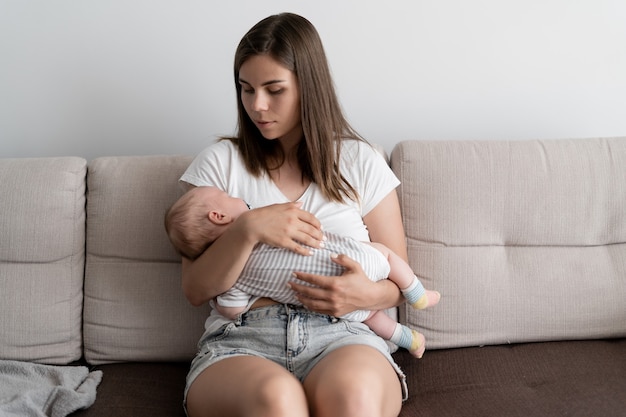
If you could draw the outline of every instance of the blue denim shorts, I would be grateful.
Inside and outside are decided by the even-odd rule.
[[[367,325],[361,323],[312,312],[299,306],[277,304],[254,309],[240,315],[233,321],[225,324],[216,330],[205,332],[198,344],[198,352],[191,365],[185,390],[185,400],[189,388],[197,376],[204,370],[213,364],[223,359],[235,356],[248,355],[266,358],[282,366],[302,382],[320,360],[335,349],[349,345],[366,345],[375,348],[385,356],[397,373],[402,386],[404,401],[408,396],[408,392],[405,375],[393,360],[386,342],[371,331]]]

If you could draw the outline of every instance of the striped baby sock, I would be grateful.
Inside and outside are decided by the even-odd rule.
[[[407,288],[401,290],[408,303],[417,309],[423,309],[427,307],[428,303],[428,299],[426,295],[426,291],[424,287],[418,278],[415,275],[413,281]]]
[[[422,335],[416,331],[409,328],[398,323],[390,339],[390,341],[405,349],[409,350],[415,357],[422,358],[424,344]]]

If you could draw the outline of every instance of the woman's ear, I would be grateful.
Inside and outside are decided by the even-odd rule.
[[[212,210],[207,213],[208,220],[217,225],[223,225],[231,223],[233,221],[232,217],[227,214],[220,212],[216,210]]]

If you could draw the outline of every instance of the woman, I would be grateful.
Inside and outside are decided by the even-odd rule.
[[[398,182],[382,157],[351,129],[340,109],[319,35],[309,21],[294,14],[282,14],[263,19],[242,38],[235,55],[235,80],[238,97],[238,136],[220,141],[199,154],[180,180],[193,186],[213,185],[258,207],[245,213],[196,260],[182,259],[182,289],[192,305],[202,305],[230,288],[237,279],[253,247],[260,242],[291,250],[304,256],[323,245],[323,229],[350,235],[356,239],[382,242],[406,260],[406,248],[396,192]],[[358,263],[342,255],[335,260],[346,269],[340,278],[297,273],[298,278],[315,286],[290,284],[305,307],[282,305],[263,298],[232,322],[213,310],[187,379],[186,410],[190,416],[398,416],[406,388],[403,375],[390,356],[386,344],[364,325],[334,318],[358,309],[378,310],[398,305],[403,300],[398,288],[389,279],[373,283],[363,273]]]

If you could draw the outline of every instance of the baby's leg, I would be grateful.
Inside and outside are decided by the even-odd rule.
[[[407,300],[415,309],[422,309],[436,305],[440,299],[440,294],[435,291],[426,290],[412,270],[410,266],[400,257],[384,245],[376,242],[369,243],[384,255],[387,259],[390,265],[390,270],[389,279],[393,281],[400,289]]]
[[[214,305],[217,311],[223,316],[230,319],[234,319],[236,316],[245,311],[251,299],[250,295],[236,288],[231,288],[230,290],[216,297]]]
[[[218,303],[216,301],[215,306],[216,310],[223,316],[226,318],[231,319],[231,320],[236,318],[239,314],[245,311],[246,307],[228,307],[222,306]]]
[[[420,358],[423,356],[425,349],[425,339],[422,334],[405,326],[400,324],[382,311],[372,311],[364,323],[368,325],[372,331],[381,337],[394,343],[406,349],[415,357]]]

